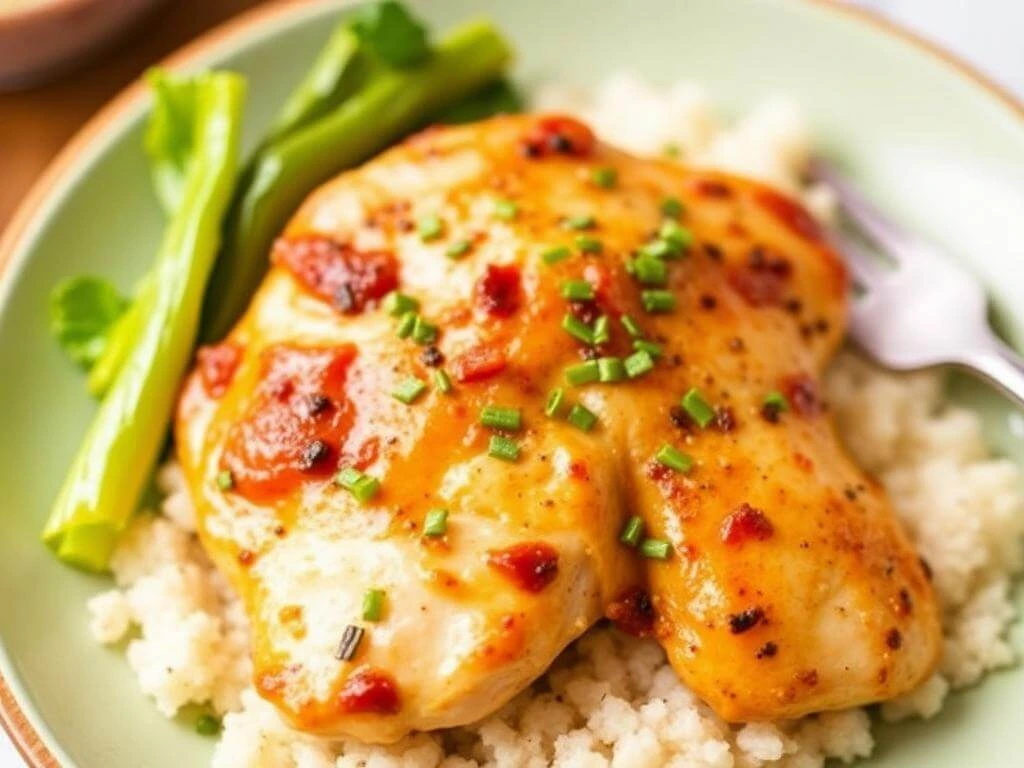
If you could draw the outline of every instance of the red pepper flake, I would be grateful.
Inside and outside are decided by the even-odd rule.
[[[380,299],[398,286],[398,265],[393,253],[381,251],[358,251],[352,246],[320,235],[308,235],[289,239],[280,238],[275,242],[272,254],[272,261],[289,269],[296,278],[315,294],[346,314],[359,313],[370,303]]]
[[[702,246],[705,254],[713,261],[718,262],[722,262],[724,257],[724,253],[722,248],[718,244],[710,242],[705,242]]]
[[[782,409],[780,404],[776,402],[764,402],[760,410],[760,415],[765,421],[771,424],[776,424],[780,422]]]
[[[755,199],[759,204],[796,234],[805,239],[809,240],[818,241],[822,239],[822,230],[818,223],[810,213],[800,204],[791,198],[765,186],[755,193]]]
[[[491,265],[487,266],[485,274],[481,277],[476,286],[476,301],[478,306],[493,317],[505,318],[514,314],[520,305],[520,272],[517,266],[511,265]]]
[[[326,463],[333,452],[330,446],[324,441],[320,439],[315,439],[303,447],[299,461],[299,470],[309,472],[315,471]]]
[[[373,668],[358,670],[346,680],[337,697],[338,706],[341,712],[348,714],[359,714],[368,713],[388,715],[395,714],[402,708],[397,684],[391,676],[384,672]]]
[[[527,157],[536,158],[557,154],[584,157],[592,153],[595,143],[594,132],[585,124],[575,118],[558,115],[538,117],[522,140],[522,151]]]
[[[759,648],[755,657],[759,659],[772,658],[777,655],[778,647],[776,643],[769,641]]]
[[[209,396],[213,398],[219,398],[225,393],[231,383],[242,358],[242,350],[237,346],[230,343],[223,343],[218,345],[200,347],[197,352],[197,363],[199,372],[204,388]]]
[[[650,635],[653,629],[656,616],[654,606],[650,596],[647,591],[637,585],[626,589],[606,608],[606,615],[621,631],[636,637],[645,637]]]
[[[764,613],[762,609],[758,607],[754,607],[743,611],[739,613],[730,615],[728,619],[732,634],[741,634],[751,629],[764,620]]]
[[[721,528],[721,538],[728,545],[739,545],[751,540],[763,541],[771,538],[774,533],[774,527],[765,514],[760,510],[744,502],[726,517]]]
[[[585,482],[589,480],[590,478],[587,466],[585,462],[578,460],[573,460],[569,466],[569,472],[570,476],[577,480]]]
[[[444,356],[436,346],[432,345],[425,347],[421,355],[421,360],[423,364],[429,367],[438,367],[444,363]]]
[[[807,473],[810,473],[814,468],[814,461],[801,452],[795,452],[793,455],[794,462],[798,468]]]
[[[657,461],[650,461],[645,466],[645,475],[651,480],[659,483],[673,476],[675,471]]]
[[[569,309],[573,316],[585,323],[592,324],[601,314],[601,309],[594,300],[586,300],[582,301],[573,301],[569,303]]]
[[[703,178],[695,181],[693,185],[693,191],[696,195],[704,197],[722,199],[732,197],[732,189],[726,184],[720,180],[708,178]]]
[[[492,344],[479,344],[467,350],[452,360],[452,369],[457,380],[464,383],[470,383],[486,380],[502,372],[506,367],[507,363],[504,351],[500,348]]]
[[[487,563],[521,589],[534,593],[540,592],[557,577],[558,567],[558,551],[544,542],[525,542],[500,550],[493,550],[488,553]]]
[[[695,427],[695,423],[681,406],[676,405],[669,408],[669,417],[672,424],[677,428],[689,432]]]
[[[307,408],[307,414],[309,418],[314,418],[324,413],[330,409],[332,405],[330,398],[325,395],[318,393],[314,393],[308,397],[306,402]]]
[[[715,419],[714,424],[716,429],[723,433],[727,433],[731,432],[735,429],[737,424],[735,415],[732,409],[726,406],[720,406],[715,409]]]
[[[240,564],[244,566],[249,566],[254,562],[255,556],[251,550],[245,549],[241,549],[237,555],[237,559]]]
[[[792,264],[787,259],[768,253],[763,247],[754,247],[749,254],[746,265],[733,269],[728,276],[729,284],[750,305],[756,307],[777,306],[783,304],[789,280],[792,274]]]
[[[792,408],[795,412],[803,416],[810,417],[820,414],[823,409],[817,390],[817,384],[814,378],[806,374],[796,374],[785,378],[782,382],[781,388]]]
[[[797,676],[798,680],[809,687],[813,687],[817,685],[819,680],[818,672],[814,669],[810,669],[799,673]]]
[[[897,612],[901,615],[906,616],[911,614],[913,610],[913,602],[909,592],[906,588],[900,588],[898,595]]]
[[[902,636],[900,632],[897,628],[892,628],[887,632],[885,640],[887,647],[893,650],[898,650],[902,645]]]

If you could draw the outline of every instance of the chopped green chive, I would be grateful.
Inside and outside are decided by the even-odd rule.
[[[583,235],[578,235],[575,240],[575,245],[580,252],[593,255],[600,254],[603,250],[603,242],[599,239],[594,237]]]
[[[406,311],[400,318],[396,331],[397,337],[404,339],[409,337],[412,333],[416,323],[417,316],[414,311]]]
[[[678,198],[669,196],[663,199],[660,205],[660,209],[662,214],[669,218],[676,219],[682,215],[684,208],[681,202]]]
[[[626,370],[621,359],[614,357],[604,357],[597,360],[599,372],[599,382],[610,383],[621,381],[626,378]]]
[[[588,230],[596,227],[596,220],[594,216],[590,215],[579,215],[566,218],[563,223],[565,228],[573,230]]]
[[[778,412],[788,411],[789,407],[788,399],[779,391],[771,391],[763,398],[763,405],[768,407]]]
[[[594,324],[593,335],[593,344],[602,344],[610,341],[610,336],[609,321],[607,316],[603,315],[598,317]]]
[[[449,513],[447,509],[441,508],[433,508],[428,511],[424,521],[423,535],[429,537],[439,537],[445,535],[447,531],[447,521]]]
[[[600,372],[599,365],[597,360],[589,360],[589,361],[568,367],[565,371],[565,375],[568,382],[573,386],[577,386],[598,381],[600,377]]]
[[[658,451],[655,456],[657,462],[679,473],[685,473],[689,472],[693,465],[693,461],[691,457],[675,448],[674,446],[666,443]]]
[[[520,451],[518,444],[513,440],[507,437],[500,435],[492,435],[489,442],[488,454],[492,457],[511,462],[518,458]]]
[[[650,341],[642,339],[634,339],[632,347],[638,352],[642,351],[645,352],[654,358],[660,357],[662,353],[662,348],[660,344]]]
[[[377,589],[370,589],[365,592],[362,607],[362,617],[364,621],[376,622],[380,620],[383,612],[383,606],[385,595],[384,591]]]
[[[339,471],[335,477],[335,481],[337,484],[347,488],[356,483],[365,474],[353,467],[346,467]]]
[[[627,357],[624,361],[624,368],[626,375],[630,378],[637,378],[653,370],[654,366],[654,360],[648,352],[641,350]]]
[[[579,404],[574,404],[567,418],[570,424],[585,432],[591,431],[597,422],[597,416],[585,407]]]
[[[384,307],[388,314],[394,317],[399,317],[408,312],[416,312],[419,308],[419,302],[414,298],[396,291],[391,291],[385,298],[384,303]]]
[[[503,220],[509,221],[514,219],[518,216],[519,210],[518,204],[511,200],[503,199],[501,200],[496,200],[494,204],[494,215]]]
[[[663,146],[662,153],[667,157],[672,158],[676,158],[680,157],[682,151],[680,146],[672,141]]]
[[[664,222],[659,230],[659,238],[665,240],[681,249],[685,249],[692,245],[693,239],[693,235],[689,230],[673,220],[668,220]]]
[[[446,371],[442,369],[436,369],[433,375],[435,385],[438,390],[444,394],[449,394],[453,389],[452,381]]]
[[[521,410],[514,408],[488,405],[482,409],[480,417],[480,422],[483,426],[493,429],[509,431],[518,431],[522,427]]]
[[[714,418],[714,411],[710,405],[696,388],[692,388],[682,397],[681,405],[687,413],[699,426],[703,428],[708,426]]]
[[[563,318],[561,326],[565,331],[575,338],[587,344],[594,344],[594,334],[590,327],[585,323],[570,313],[567,313]]]
[[[550,393],[545,406],[545,415],[549,417],[555,417],[560,411],[565,399],[565,394],[564,389],[559,387],[554,390]]]
[[[472,246],[471,240],[462,239],[454,242],[449,245],[445,252],[446,256],[450,259],[454,260],[458,260],[469,252]]]
[[[418,230],[421,240],[425,242],[434,240],[441,236],[443,229],[443,224],[440,218],[436,215],[427,215],[420,219],[418,225]]]
[[[656,239],[641,246],[639,250],[641,255],[652,259],[669,260],[675,259],[680,253],[680,249],[668,241],[663,239]]]
[[[662,260],[648,256],[641,256],[632,261],[633,273],[637,280],[644,285],[663,286],[667,283],[668,271],[667,265]]]
[[[219,472],[216,478],[216,483],[219,489],[223,491],[231,490],[234,486],[234,478],[232,472],[226,469]]]
[[[645,310],[650,313],[665,313],[672,312],[676,306],[676,297],[672,292],[665,290],[645,290],[641,292],[641,301]]]
[[[550,266],[560,262],[570,257],[571,253],[570,249],[565,246],[554,246],[545,250],[541,253],[541,257],[545,264]]]
[[[634,338],[642,338],[643,334],[641,329],[634,319],[627,315],[623,315],[619,318],[621,323],[629,335]]]
[[[593,169],[591,177],[595,185],[607,189],[615,187],[618,179],[618,174],[615,168],[607,167],[601,167]]]
[[[391,395],[396,399],[406,404],[411,404],[426,391],[427,385],[422,381],[415,377],[409,377],[398,383]]]
[[[643,532],[644,524],[642,518],[638,516],[631,516],[628,520],[623,528],[619,538],[621,542],[631,547],[636,547],[639,543]]]
[[[640,553],[643,557],[651,559],[667,560],[671,552],[671,546],[669,542],[664,540],[649,538],[641,542],[639,548]]]
[[[412,339],[417,343],[423,345],[430,344],[436,340],[438,333],[438,327],[422,319],[422,317],[417,316],[414,322],[414,326],[412,332]]]
[[[380,488],[379,480],[363,473],[354,467],[345,467],[335,477],[335,483],[352,493],[360,503],[364,503],[374,497],[378,492]]]
[[[562,283],[561,290],[562,296],[567,299],[573,301],[585,301],[594,299],[595,294],[591,285],[584,280],[570,280]]]
[[[210,714],[202,714],[196,719],[195,726],[195,730],[197,734],[205,736],[213,736],[220,732],[222,723],[220,719]]]

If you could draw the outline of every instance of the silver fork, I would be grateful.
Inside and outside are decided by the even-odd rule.
[[[861,347],[883,365],[898,370],[913,370],[942,365],[953,365],[981,375],[1024,405],[1024,360],[998,338],[987,323],[987,298],[979,282],[932,245],[909,233],[888,218],[823,161],[812,161],[811,175],[833,189],[843,214],[873,242],[883,261],[849,237],[833,231],[834,244],[845,257],[859,292],[852,304],[850,334]]]

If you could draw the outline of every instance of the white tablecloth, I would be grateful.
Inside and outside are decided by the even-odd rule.
[[[1024,46],[1021,42],[1021,33],[1024,29],[1024,3],[1017,0],[855,0],[861,5],[881,11],[959,54],[1013,91],[1024,96]],[[2,732],[0,732],[0,768],[23,768],[23,763]]]

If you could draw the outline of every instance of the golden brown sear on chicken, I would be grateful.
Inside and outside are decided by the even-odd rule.
[[[243,319],[222,344],[202,349],[181,400],[176,443],[198,509],[203,543],[243,596],[252,621],[255,685],[297,728],[388,743],[411,731],[465,724],[491,713],[542,674],[563,648],[604,615],[626,632],[657,638],[685,683],[728,720],[768,720],[876,701],[907,691],[931,673],[941,646],[936,604],[926,574],[877,484],[854,466],[837,439],[817,380],[843,336],[847,282],[843,267],[804,208],[772,189],[746,180],[631,156],[597,143],[585,124],[560,116],[523,116],[425,132],[314,192],[274,246],[271,270]]]

